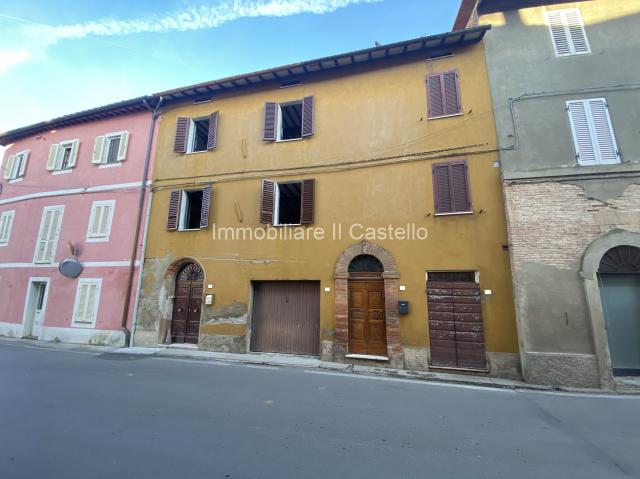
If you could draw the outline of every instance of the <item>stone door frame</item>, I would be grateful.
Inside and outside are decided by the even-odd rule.
[[[382,264],[384,269],[382,275],[384,283],[387,345],[387,356],[389,360],[389,365],[394,368],[404,368],[404,361],[401,343],[398,307],[399,291],[399,272],[394,258],[384,247],[364,241],[347,248],[340,256],[336,264],[334,276],[335,286],[334,361],[345,362],[348,351],[349,334],[348,313],[348,282],[349,278],[348,269],[350,263],[358,255],[370,255],[376,257]]]
[[[616,246],[632,246],[640,248],[640,234],[618,229],[609,232],[592,242],[586,250],[583,257],[580,275],[582,279],[586,297],[588,311],[591,321],[595,352],[598,365],[601,388],[614,391],[615,386],[608,340],[606,329],[597,273],[599,269],[600,262],[605,253]]]

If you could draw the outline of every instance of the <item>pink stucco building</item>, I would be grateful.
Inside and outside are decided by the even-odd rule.
[[[148,181],[152,166],[155,116],[145,99],[138,98],[0,134],[0,144],[7,145],[2,166],[2,187],[0,197],[0,335],[77,343],[127,345],[135,308],[141,253],[146,233],[146,221],[150,195]],[[75,258],[83,267],[78,277],[67,277],[59,271],[61,261]]]

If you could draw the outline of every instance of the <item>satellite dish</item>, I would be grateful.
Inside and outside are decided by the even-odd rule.
[[[62,275],[69,278],[74,278],[78,277],[81,273],[83,269],[82,264],[75,258],[68,258],[61,261],[59,265],[59,270]]]

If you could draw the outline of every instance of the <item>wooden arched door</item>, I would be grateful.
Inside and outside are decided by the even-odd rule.
[[[385,302],[385,294],[384,281],[382,276],[383,266],[378,259],[370,255],[359,255],[353,259],[349,266],[348,297],[349,347],[349,355],[387,356]]]
[[[172,343],[184,343],[197,344],[199,335],[203,290],[204,274],[200,266],[195,263],[188,263],[180,269],[176,276],[175,292],[173,306],[173,310],[171,326],[171,337]]]
[[[598,273],[603,310],[613,370],[613,374],[617,376],[640,375],[640,248],[625,245],[610,249],[603,257],[600,264]]]

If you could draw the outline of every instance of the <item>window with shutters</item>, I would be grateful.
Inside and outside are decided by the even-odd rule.
[[[462,107],[460,89],[459,75],[457,71],[447,71],[449,72],[436,73],[428,75],[426,79],[428,107],[428,118],[433,119],[458,115],[462,115]]]
[[[436,215],[464,214],[473,212],[472,210],[466,161],[455,161],[457,162],[437,163],[432,166],[435,211]]]
[[[566,101],[566,107],[569,117],[576,153],[576,157],[578,164],[583,166],[603,164],[615,164],[620,163],[621,157],[615,137],[610,117],[608,104],[604,98],[597,98],[584,100]]]
[[[15,211],[13,210],[11,211],[7,211],[0,213],[0,247],[8,245],[10,237]]]
[[[76,163],[79,146],[79,140],[69,140],[56,144],[52,144],[50,147],[48,160],[46,166],[48,170],[53,172],[53,174],[57,174],[69,172],[75,167]]]
[[[105,242],[109,240],[115,205],[115,200],[108,200],[106,201],[97,201],[93,202],[89,219],[89,223],[86,240],[88,242]]]
[[[54,261],[63,218],[64,206],[52,206],[44,208],[39,229],[34,256],[34,263],[53,263]]]
[[[313,95],[302,99],[283,103],[269,102],[265,104],[264,132],[263,139],[266,141],[274,141],[278,142],[302,139],[314,135],[314,105],[315,101]]]
[[[11,181],[20,181],[24,176],[29,155],[29,150],[25,150],[6,157],[4,169],[4,178]]]
[[[261,215],[260,219],[261,223],[270,224],[277,226],[309,224],[313,223],[314,219],[314,201],[315,179],[307,179],[299,181],[277,182],[267,180],[263,180],[262,188]]]
[[[197,153],[215,149],[217,145],[217,131],[219,119],[219,112],[217,111],[207,117],[193,118],[178,118],[177,121],[174,145],[174,152],[179,153]]]
[[[102,279],[79,279],[77,288],[73,315],[72,326],[77,327],[95,327],[97,316],[100,294]]]
[[[104,167],[119,166],[126,158],[129,138],[129,134],[126,130],[119,132],[114,132],[96,137],[92,157],[92,163]]]
[[[578,8],[570,8],[572,9],[552,10],[546,12],[546,20],[555,52],[557,57],[586,54],[590,53],[590,46],[587,38],[581,13]]]
[[[210,205],[212,193],[211,185],[201,189],[175,190],[170,193],[167,226],[167,230],[179,230],[184,231],[193,230],[197,230],[208,227]]]

